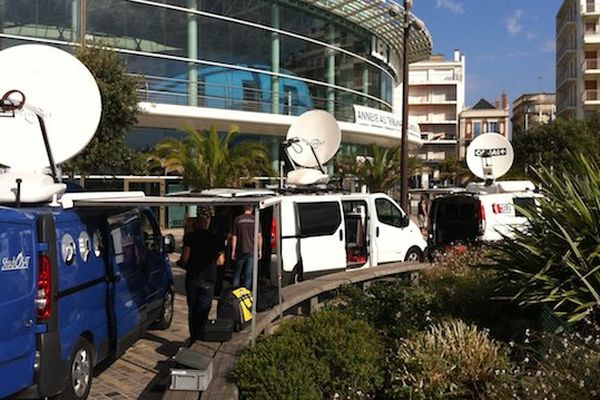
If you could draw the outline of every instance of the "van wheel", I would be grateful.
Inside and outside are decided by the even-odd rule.
[[[69,377],[66,389],[58,398],[62,400],[82,400],[88,397],[91,387],[93,375],[93,348],[89,341],[81,337],[76,344],[75,349],[70,359],[69,372]]]
[[[406,254],[405,259],[406,262],[422,262],[423,260],[423,255],[420,249],[416,247],[411,247]]]
[[[172,289],[167,289],[164,296],[160,315],[159,319],[154,323],[152,327],[153,329],[164,330],[168,329],[171,325],[173,317],[174,309],[174,297]]]

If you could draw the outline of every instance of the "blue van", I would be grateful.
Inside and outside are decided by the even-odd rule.
[[[0,206],[0,315],[4,326],[0,330],[0,398],[11,396],[25,398],[51,397],[60,394],[61,398],[84,399],[89,395],[94,367],[104,361],[110,361],[120,355],[140,337],[144,330],[151,326],[161,329],[170,327],[173,313],[173,280],[167,254],[173,251],[174,241],[172,235],[162,236],[155,217],[149,209],[137,208],[108,209],[104,208],[70,209],[42,206],[17,208]]]

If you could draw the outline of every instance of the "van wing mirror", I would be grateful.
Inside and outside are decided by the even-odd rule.
[[[163,245],[164,253],[169,254],[169,253],[173,253],[175,250],[175,242],[176,244],[175,238],[173,234],[166,234],[163,238]]]

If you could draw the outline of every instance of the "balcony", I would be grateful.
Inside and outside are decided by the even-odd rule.
[[[557,77],[556,84],[557,88],[561,88],[564,84],[575,82],[575,81],[577,77],[575,72],[568,68],[563,71],[557,73]]]
[[[600,1],[596,0],[589,0],[591,1],[587,1],[582,13],[585,16],[590,15],[588,16],[600,15]]]
[[[575,43],[571,43],[567,42],[568,43],[564,43],[557,48],[556,53],[556,57],[557,63],[560,63],[564,57],[568,55],[572,57],[576,55],[576,47]]]
[[[453,73],[455,74],[440,76],[424,76],[426,77],[419,76],[415,76],[411,77],[409,73],[409,85],[418,85],[441,84],[455,84],[463,80],[463,75],[460,73]]]
[[[576,106],[575,102],[572,98],[568,97],[566,97],[557,104],[557,114],[562,113],[568,110],[575,110]]]
[[[409,105],[442,105],[449,104],[451,105],[456,103],[457,99],[455,95],[431,94],[427,95],[415,96],[409,96]]]
[[[600,106],[600,90],[594,89],[588,89],[583,92],[583,105],[586,106]]]
[[[600,59],[586,59],[582,64],[582,71],[584,75],[596,75],[600,74]]]
[[[427,115],[423,116],[415,115],[417,116],[411,115],[411,119],[414,119],[415,122],[421,124],[429,124],[433,125],[437,124],[450,125],[456,125],[458,122],[455,116],[439,116],[435,115],[429,116]]]
[[[563,18],[557,21],[556,28],[556,38],[560,38],[565,32],[569,32],[576,28],[576,22],[574,16],[569,15],[569,16]]]

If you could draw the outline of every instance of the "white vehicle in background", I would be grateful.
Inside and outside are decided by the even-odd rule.
[[[429,216],[429,245],[431,250],[442,249],[453,244],[497,241],[506,236],[512,235],[514,228],[526,227],[527,219],[519,210],[535,204],[535,198],[542,196],[535,192],[533,183],[526,181],[500,181],[487,186],[482,183],[468,184],[466,192],[459,193],[437,198],[431,204]]]
[[[283,285],[350,268],[360,268],[373,267],[385,263],[405,261],[422,261],[426,252],[427,244],[416,225],[389,196],[381,193],[374,194],[305,194],[277,196],[269,200],[269,204],[281,203],[281,222],[273,215],[272,238],[276,229],[280,229],[280,244],[272,243],[271,254],[277,245],[281,246]],[[263,212],[267,215],[272,215],[272,207],[267,207]]]
[[[514,230],[526,228],[527,219],[519,209],[534,205],[536,197],[542,196],[535,191],[535,186],[529,181],[495,181],[508,172],[513,163],[513,150],[509,141],[501,135],[494,133],[479,135],[467,148],[467,163],[472,173],[485,181],[468,184],[465,192],[437,198],[432,202],[429,213],[428,238],[431,253],[454,244],[497,241],[513,234]]]

